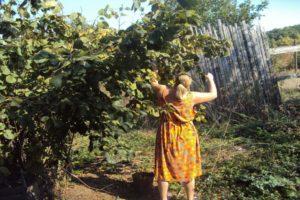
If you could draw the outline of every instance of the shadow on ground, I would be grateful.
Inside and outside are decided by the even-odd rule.
[[[93,190],[97,192],[105,193],[116,198],[116,199],[141,200],[141,199],[146,200],[159,200],[159,195],[158,188],[156,187],[149,191],[149,190],[143,192],[143,193],[136,191],[138,190],[134,187],[133,183],[126,180],[117,180],[109,177],[105,174],[95,173],[87,173],[79,177],[84,183],[93,188],[97,188],[99,190]],[[82,184],[79,180],[74,179],[73,181],[77,183]]]

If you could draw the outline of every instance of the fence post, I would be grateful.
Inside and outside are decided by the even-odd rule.
[[[295,53],[295,73],[297,73],[297,69],[298,67],[297,64],[298,66],[297,55],[297,50]],[[296,39],[294,39],[294,44],[296,47]]]

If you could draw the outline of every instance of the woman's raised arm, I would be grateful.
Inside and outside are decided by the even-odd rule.
[[[151,85],[153,89],[156,93],[161,93],[166,87],[165,85],[159,84],[158,80],[157,79],[158,73],[157,75],[158,71],[156,70],[155,70],[153,75],[152,73],[152,76],[150,80]]]
[[[194,104],[197,104],[207,102],[215,99],[216,97],[217,99],[217,89],[214,80],[213,75],[210,73],[209,73],[205,76],[208,81],[208,92],[192,92],[193,96],[193,100]]]

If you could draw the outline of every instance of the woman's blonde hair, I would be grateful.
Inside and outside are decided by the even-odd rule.
[[[189,91],[190,91],[190,87],[192,80],[190,76],[186,74],[181,74],[176,77],[175,86],[176,87],[175,96],[177,99],[182,100],[185,94]]]

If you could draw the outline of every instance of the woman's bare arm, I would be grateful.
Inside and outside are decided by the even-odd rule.
[[[150,81],[151,85],[153,89],[156,93],[161,93],[166,87],[165,85],[159,84],[158,80],[157,79],[157,71],[155,71],[155,72],[151,78]]]
[[[214,80],[213,75],[210,73],[209,72],[206,76],[206,77],[208,81],[208,92],[192,92],[193,96],[193,100],[194,104],[197,104],[207,102],[215,99],[216,97],[217,99],[217,89]]]

